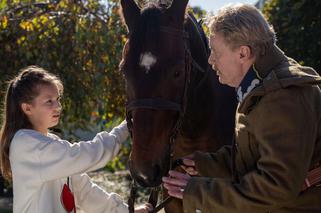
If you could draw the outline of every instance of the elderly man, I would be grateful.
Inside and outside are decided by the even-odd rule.
[[[304,213],[321,212],[321,189],[320,185],[321,169],[320,165],[321,157],[321,95],[320,88],[321,78],[312,68],[301,66],[295,61],[287,56],[275,45],[276,39],[273,29],[264,18],[260,11],[253,6],[242,4],[225,6],[210,20],[210,41],[211,53],[209,62],[217,72],[220,82],[236,88],[237,95],[239,102],[236,115],[235,140],[232,146],[227,146],[214,153],[206,153],[196,152],[191,156],[185,158],[183,167],[188,174],[170,171],[168,177],[163,177],[164,184],[171,196],[183,199],[183,207],[186,212],[194,212],[198,210],[204,213],[213,212],[226,213],[233,213],[249,211],[256,213],[262,212],[289,213],[300,212]]]

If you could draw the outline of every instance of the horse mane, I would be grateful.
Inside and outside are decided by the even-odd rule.
[[[195,17],[192,12],[188,12],[188,16],[189,16],[191,20],[194,24],[195,25],[198,32],[203,42],[204,46],[205,49],[208,54],[210,54],[210,52],[209,43],[205,33],[204,29],[202,25],[202,19],[201,21],[197,21]]]

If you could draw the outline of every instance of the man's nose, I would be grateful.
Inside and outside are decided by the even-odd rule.
[[[213,53],[212,51],[208,59],[208,63],[211,65],[214,65],[215,60],[214,59]]]

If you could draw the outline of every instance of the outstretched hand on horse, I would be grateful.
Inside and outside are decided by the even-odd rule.
[[[153,209],[153,208],[152,204],[148,203],[145,204],[141,206],[136,208],[134,212],[135,213],[148,213],[152,211]]]

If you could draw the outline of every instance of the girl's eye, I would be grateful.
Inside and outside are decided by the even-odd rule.
[[[48,104],[52,104],[53,101],[52,100],[48,100],[47,102]]]

